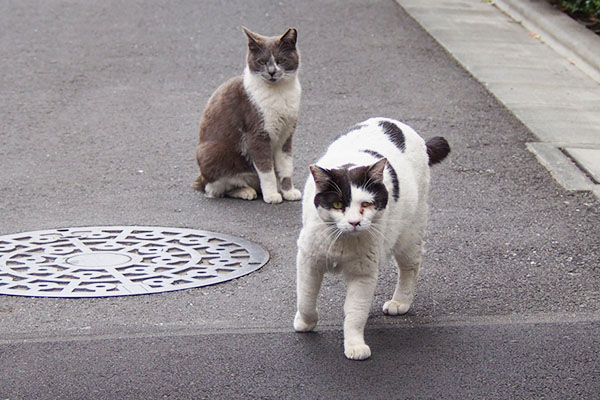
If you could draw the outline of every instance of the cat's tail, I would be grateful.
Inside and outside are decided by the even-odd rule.
[[[429,158],[429,164],[430,166],[440,162],[445,159],[450,152],[450,147],[447,141],[442,137],[433,137],[426,142],[427,153]]]
[[[196,190],[204,192],[205,190],[206,183],[207,183],[201,173],[199,175],[193,183],[192,186]]]

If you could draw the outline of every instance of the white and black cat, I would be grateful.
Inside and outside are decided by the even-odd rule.
[[[290,27],[283,35],[276,37],[266,37],[243,28],[248,40],[247,65],[243,74],[224,83],[213,93],[203,113],[196,156],[200,171],[193,187],[204,192],[209,197],[229,196],[249,200],[256,199],[258,191],[262,192],[263,200],[268,203],[279,203],[283,200],[300,200],[301,194],[292,183],[293,162],[292,153],[292,136],[295,131],[300,104],[301,90],[298,74],[300,56],[296,46],[297,30]]]
[[[383,305],[383,312],[390,315],[399,315],[407,312],[413,300],[416,279],[421,263],[428,212],[428,194],[430,178],[429,166],[443,160],[451,150],[445,138],[437,137],[425,142],[412,128],[398,121],[385,118],[372,118],[357,125],[334,141],[320,160],[310,167],[311,173],[305,185],[303,205],[303,226],[298,241],[297,268],[297,311],[294,322],[294,330],[302,332],[313,330],[318,321],[317,299],[324,273],[328,271],[341,272],[347,284],[347,292],[344,307],[344,352],[347,358],[361,360],[370,357],[371,350],[364,340],[364,329],[371,306],[380,265],[393,257],[399,269],[398,281],[392,298]]]

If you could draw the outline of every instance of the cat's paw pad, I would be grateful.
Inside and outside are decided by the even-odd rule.
[[[298,332],[307,332],[312,331],[315,327],[317,323],[317,318],[314,319],[314,321],[307,321],[303,319],[299,312],[297,312],[294,321],[294,329]]]
[[[344,353],[347,358],[353,360],[365,360],[371,356],[371,351],[368,345],[363,343],[361,344],[344,344]]]
[[[283,194],[283,198],[288,201],[296,201],[301,199],[302,198],[302,194],[299,190],[294,188],[288,191],[284,191]]]
[[[390,300],[385,302],[383,308],[383,312],[388,315],[392,315],[393,316],[405,314],[409,309],[412,303],[408,302],[399,302],[394,300]]]
[[[272,204],[282,203],[283,199],[281,194],[277,192],[273,192],[273,193],[263,195],[263,198],[264,202]]]
[[[243,188],[234,189],[227,194],[231,197],[247,200],[253,200],[257,198],[257,194],[256,190],[250,187],[241,187]]]

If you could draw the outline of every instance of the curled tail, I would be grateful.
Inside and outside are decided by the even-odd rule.
[[[440,162],[450,153],[450,147],[447,141],[442,137],[433,137],[426,142],[427,153],[429,158],[429,164],[430,166]]]
[[[206,182],[202,174],[199,174],[198,178],[196,178],[196,179],[192,185],[193,188],[199,191],[200,191],[204,192],[205,190]]]

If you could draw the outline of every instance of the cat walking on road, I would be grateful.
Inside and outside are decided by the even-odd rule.
[[[221,197],[226,196],[250,200],[256,199],[260,191],[266,203],[279,203],[283,200],[300,200],[301,192],[294,187],[292,180],[293,165],[292,148],[292,137],[295,130],[300,106],[301,88],[298,77],[300,57],[296,46],[297,30],[290,27],[282,36],[266,37],[243,28],[248,40],[247,64],[243,74],[224,83],[213,93],[203,113],[196,156],[200,173],[194,184],[195,188],[203,192],[209,197]]]
[[[340,272],[348,285],[344,308],[344,354],[351,359],[361,360],[370,357],[371,350],[364,340],[364,328],[368,318],[377,281],[379,266],[393,257],[399,270],[397,284],[392,298],[383,305],[384,314],[399,315],[407,312],[413,301],[417,276],[421,263],[428,211],[428,196],[430,177],[430,166],[443,160],[451,150],[445,138],[435,137],[426,142],[409,126],[395,120],[384,118],[372,118],[357,125],[334,141],[320,160],[310,167],[311,174],[305,184],[303,206],[303,226],[298,241],[297,266],[297,311],[294,322],[294,329],[300,332],[313,331],[318,321],[317,298],[325,272]]]

